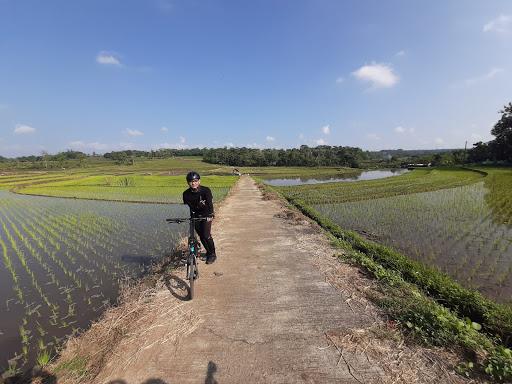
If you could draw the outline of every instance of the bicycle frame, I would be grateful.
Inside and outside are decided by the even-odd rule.
[[[194,225],[194,221],[190,219],[189,224],[189,228],[188,247],[189,253],[187,259],[187,273],[186,275],[189,280],[193,279],[197,279],[199,276],[199,272],[197,266],[197,259],[200,245],[194,233],[195,230]],[[194,266],[194,274],[190,273],[191,266]]]
[[[166,219],[167,222],[172,223],[182,223],[189,220],[188,254],[187,256],[186,267],[186,277],[189,281],[189,298],[192,299],[194,294],[194,281],[199,278],[199,273],[197,259],[199,251],[200,244],[195,235],[195,228],[194,223],[197,221],[207,220],[207,217],[199,217],[195,218],[192,217],[188,218],[180,218]]]

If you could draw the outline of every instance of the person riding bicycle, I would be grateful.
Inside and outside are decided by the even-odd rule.
[[[202,243],[206,251],[206,264],[211,264],[215,262],[216,258],[215,247],[213,239],[211,235],[211,227],[214,216],[214,211],[212,195],[211,191],[208,187],[200,185],[200,176],[196,171],[191,171],[186,176],[186,178],[189,188],[183,192],[183,202],[189,206],[191,217],[207,217],[207,220],[196,221],[194,224],[195,230],[199,236]]]

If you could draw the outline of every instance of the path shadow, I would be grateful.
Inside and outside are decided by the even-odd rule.
[[[168,384],[167,382],[161,379],[155,378],[150,378],[141,383],[142,384]],[[116,379],[118,380],[113,380],[108,382],[107,384],[127,384],[127,382],[121,379]]]
[[[182,279],[175,275],[171,275],[164,276],[164,282],[167,288],[173,296],[182,301],[189,301],[190,290],[189,285]],[[179,294],[181,293],[186,292],[183,294]]]
[[[217,366],[214,362],[210,361],[209,362],[207,368],[207,372],[205,380],[205,384],[218,384],[218,383],[214,376],[217,371]]]

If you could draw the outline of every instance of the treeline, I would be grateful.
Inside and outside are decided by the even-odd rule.
[[[504,109],[500,111],[502,115],[499,121],[494,126],[491,131],[491,134],[496,138],[486,143],[480,141],[480,142],[473,144],[473,147],[469,153],[469,161],[478,163],[487,161],[494,162],[500,162],[512,164],[512,103],[504,106]]]
[[[169,158],[177,156],[202,156],[205,150],[200,148],[192,148],[188,149],[161,149],[148,151],[136,150],[132,150],[114,151],[105,153],[103,157],[107,159],[111,159],[117,161],[122,161],[126,159],[137,158],[146,158],[150,159],[159,158]]]
[[[79,160],[88,157],[88,155],[80,151],[76,151],[68,150],[69,151],[60,152],[56,154],[52,155],[42,151],[41,155],[37,155],[21,156],[11,159],[0,156],[0,161],[5,162],[13,161],[18,162],[50,162],[48,161],[56,162],[70,160]]]
[[[87,160],[93,156],[91,156],[79,151],[67,150],[69,151],[60,152],[56,154],[50,154],[44,151],[39,155],[20,156],[15,158],[8,158],[0,156],[0,164],[2,164],[2,168],[38,169],[51,169],[73,167],[82,167],[86,166]]]
[[[329,146],[324,145],[315,147],[309,147],[303,144],[300,148],[284,149],[271,149],[237,148],[228,148],[206,149],[203,154],[203,161],[210,163],[221,164],[235,166],[305,166],[309,167],[316,166],[336,166],[359,167],[361,161],[366,159],[367,155],[362,149],[355,147]]]

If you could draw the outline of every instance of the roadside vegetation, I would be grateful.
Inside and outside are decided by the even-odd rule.
[[[427,191],[438,191],[446,193],[458,188],[473,188],[499,180],[496,195],[500,195],[498,207],[508,208],[509,194],[503,196],[499,192],[510,190],[509,184],[511,169],[481,169],[477,172],[469,170],[453,169],[436,169],[432,170],[417,170],[405,175],[374,181],[351,183],[333,183],[287,187],[263,187],[277,192],[305,214],[316,221],[333,236],[333,242],[344,250],[344,259],[361,267],[380,282],[380,294],[371,297],[407,334],[424,343],[458,349],[461,353],[460,373],[466,375],[486,375],[497,381],[508,381],[512,379],[512,351],[508,348],[512,342],[512,308],[508,305],[499,304],[476,291],[464,287],[432,265],[418,262],[398,251],[394,246],[388,247],[371,240],[377,240],[370,231],[362,232],[363,236],[340,225],[336,219],[346,215],[348,211],[335,211],[333,204],[344,205],[363,204],[403,198]],[[409,217],[414,210],[414,204],[409,212],[399,204],[390,203],[385,210],[373,215],[392,227],[398,225],[403,229],[408,227],[407,219],[414,221],[415,217]],[[425,242],[438,240],[436,236],[443,235],[443,229],[433,233],[434,238],[429,240],[427,232],[421,232],[417,235],[426,238]],[[361,217],[364,212],[355,210],[354,220],[371,221]],[[398,219],[395,224],[387,220],[384,212]],[[505,243],[506,248],[500,250],[508,255],[510,248]],[[416,210],[419,214],[424,207],[416,205]],[[486,173],[494,176],[487,180]],[[461,211],[472,208],[464,206]],[[493,214],[487,218],[492,222]],[[485,259],[484,264],[493,263]],[[460,242],[465,236],[459,236]],[[449,217],[451,212],[444,212]]]

